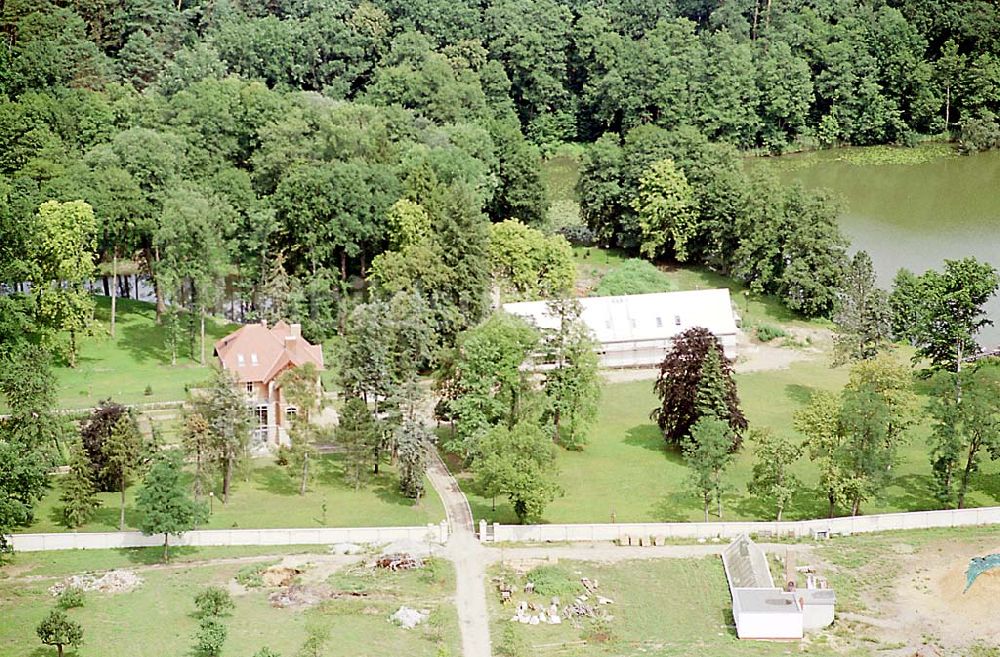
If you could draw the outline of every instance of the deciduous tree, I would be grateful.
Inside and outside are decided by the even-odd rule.
[[[488,430],[481,438],[473,467],[478,487],[485,496],[505,495],[509,499],[520,522],[536,521],[541,519],[545,506],[563,492],[556,482],[555,448],[538,423],[526,418],[512,426],[497,425]]]
[[[601,393],[601,379],[595,341],[586,325],[579,319],[583,309],[577,299],[553,299],[547,303],[547,313],[559,320],[558,328],[545,333],[542,338],[541,357],[550,367],[544,371],[542,390],[547,402],[544,418],[551,421],[553,440],[568,449],[579,450],[586,444],[587,432],[596,417]]]
[[[751,431],[751,441],[754,445],[755,461],[752,472],[752,477],[747,487],[750,494],[765,503],[771,505],[776,511],[776,521],[780,522],[784,511],[801,485],[801,481],[789,470],[802,454],[802,446],[794,443],[785,438],[776,436],[769,428]]]
[[[716,501],[718,518],[722,519],[722,495],[725,489],[723,478],[725,470],[733,458],[732,447],[734,439],[732,429],[728,423],[713,415],[709,414],[701,416],[681,443],[686,463],[691,470],[690,482],[699,495],[703,503],[704,518],[707,523],[712,500]]]
[[[70,619],[64,610],[55,609],[51,611],[36,628],[36,633],[43,644],[57,647],[58,656],[62,657],[66,644],[77,648],[83,641],[83,629],[79,623]]]
[[[660,367],[660,373],[653,389],[660,399],[660,406],[652,411],[651,416],[658,424],[668,444],[680,444],[697,421],[709,410],[718,417],[728,423],[732,431],[728,434],[733,440],[730,449],[738,449],[742,432],[747,428],[747,421],[740,408],[732,366],[726,358],[721,344],[713,334],[704,328],[691,328],[676,336]]]
[[[140,515],[139,528],[145,535],[164,534],[163,562],[169,560],[169,535],[179,536],[205,520],[207,513],[204,505],[191,499],[181,477],[182,463],[178,452],[167,452],[159,454],[146,477],[136,497],[137,510]]]

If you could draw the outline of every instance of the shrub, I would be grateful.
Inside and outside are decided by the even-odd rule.
[[[594,234],[588,227],[581,225],[568,225],[560,227],[557,232],[563,236],[571,245],[588,247],[593,246],[596,242]]]
[[[241,585],[247,588],[258,588],[263,587],[263,572],[268,568],[270,563],[263,563],[252,564],[244,567],[239,570],[235,576],[236,581]]]
[[[515,626],[509,623],[505,623],[502,629],[495,648],[495,654],[499,657],[527,657],[528,653],[527,648],[523,639],[517,632]]]
[[[619,266],[612,269],[603,277],[593,293],[598,296],[613,296],[665,292],[672,290],[673,286],[668,276],[648,261],[637,259],[629,259]]]
[[[603,616],[598,616],[591,619],[584,630],[582,634],[583,639],[589,643],[612,643],[615,639],[612,627],[607,617]]]
[[[787,333],[782,328],[766,324],[761,324],[756,327],[755,332],[757,339],[763,342],[769,342],[777,338],[787,337]]]
[[[557,596],[561,598],[569,598],[579,593],[581,589],[579,582],[568,572],[556,566],[539,566],[528,573],[527,580],[533,583],[535,592],[546,597]]]
[[[73,608],[83,607],[85,602],[84,592],[81,588],[75,587],[67,587],[59,594],[57,604],[59,608],[66,610]]]
[[[272,650],[268,647],[264,647],[254,653],[253,657],[280,657],[279,653]]]
[[[151,385],[147,385],[144,390],[144,396],[152,396],[153,392],[153,389]]]
[[[213,617],[225,615],[233,609],[235,605],[229,592],[219,587],[208,587],[195,596],[195,602],[200,616],[205,617]]]
[[[194,652],[199,657],[218,657],[221,652],[227,636],[227,629],[223,622],[217,617],[212,616],[202,618],[196,637]]]

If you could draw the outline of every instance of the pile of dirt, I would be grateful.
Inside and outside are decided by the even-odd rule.
[[[936,637],[947,647],[967,645],[976,641],[994,642],[1000,640],[1000,626],[996,622],[996,602],[1000,597],[1000,568],[981,573],[965,592],[970,558],[1000,552],[1000,548],[983,550],[981,546],[965,546],[957,543],[944,546],[929,546],[919,553],[907,557],[911,570],[908,577],[902,577],[897,585],[894,615],[907,635],[914,636],[925,634]]]
[[[49,588],[49,592],[55,597],[68,588],[77,588],[87,592],[98,592],[112,594],[129,592],[141,585],[144,581],[132,570],[113,570],[100,575],[91,574],[73,575]]]
[[[362,592],[338,591],[326,584],[308,585],[296,584],[271,593],[267,598],[271,606],[279,608],[303,608],[315,606],[325,601],[340,598],[361,598],[369,596],[368,592]]]
[[[285,587],[290,586],[303,571],[299,569],[295,568],[280,566],[272,566],[263,571],[261,575],[264,587]]]

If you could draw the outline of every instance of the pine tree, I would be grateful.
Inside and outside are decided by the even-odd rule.
[[[369,475],[369,466],[378,435],[374,419],[364,401],[358,397],[352,397],[344,404],[335,436],[337,441],[344,451],[344,471],[346,480],[358,490],[367,482]]]
[[[103,450],[106,460],[106,468],[109,473],[113,473],[117,479],[116,486],[120,494],[120,514],[119,531],[125,531],[125,510],[126,502],[125,491],[130,479],[138,474],[144,463],[145,452],[142,437],[131,415],[123,412],[115,423],[105,444]]]
[[[199,499],[206,489],[210,487],[210,463],[214,455],[213,437],[211,433],[211,428],[206,418],[199,412],[195,411],[185,416],[181,437],[181,444],[188,457],[193,459],[195,467],[193,483],[193,491],[195,500]]]
[[[206,510],[202,504],[196,502],[190,498],[181,478],[181,463],[180,454],[176,452],[161,453],[146,477],[137,497],[137,507],[141,517],[139,528],[145,535],[164,534],[163,560],[167,561],[169,557],[169,535],[179,535],[190,530],[199,522],[206,518]]]
[[[402,493],[408,497],[419,499],[424,492],[424,476],[427,466],[427,451],[430,447],[431,439],[431,434],[423,424],[417,420],[407,419],[396,431],[396,441],[400,472],[400,488]]]
[[[63,503],[63,517],[67,526],[71,528],[79,527],[86,523],[92,516],[95,510],[100,507],[101,503],[97,495],[97,487],[93,477],[91,465],[81,444],[77,442],[72,448],[70,456],[69,471],[63,482],[63,491],[60,499]]]

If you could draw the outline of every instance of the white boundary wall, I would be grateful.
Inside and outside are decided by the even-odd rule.
[[[655,523],[536,525],[493,525],[492,540],[499,542],[533,542],[620,541],[627,538],[704,539],[714,538],[733,539],[741,534],[758,535],[769,532],[776,537],[813,537],[816,532],[828,532],[832,534],[870,533],[883,531],[1000,524],[1000,506],[968,509],[912,512],[798,521],[766,522]]]
[[[179,537],[170,536],[170,546],[237,546],[260,545],[328,545],[345,542],[360,543],[388,543],[400,540],[443,543],[448,539],[448,528],[445,521],[440,523],[417,527],[323,528],[202,530],[190,531]],[[138,532],[106,532],[100,533],[80,532],[76,533],[14,534],[12,538],[14,549],[23,552],[76,549],[108,549],[155,546],[162,546],[164,539],[162,534],[146,536]]]

